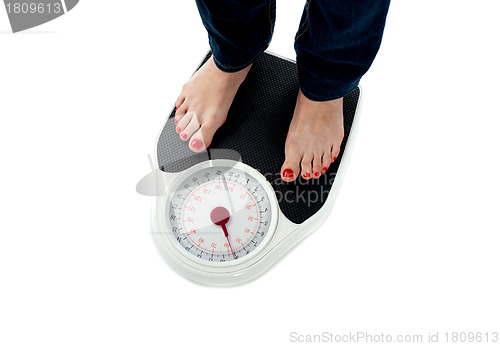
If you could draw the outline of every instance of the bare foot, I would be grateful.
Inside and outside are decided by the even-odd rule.
[[[224,72],[217,68],[211,56],[207,61],[190,79],[183,87],[176,103],[175,124],[177,125],[176,130],[179,134],[182,141],[189,141],[189,145],[190,149],[196,152],[200,152],[209,146],[216,131],[226,120],[228,111],[239,87],[246,77],[251,66],[237,72],[231,73]]]
[[[284,181],[289,182],[294,180],[301,174],[304,179],[319,178],[321,174],[326,172],[331,163],[335,160],[339,153],[344,134],[343,119],[343,98],[330,101],[320,102],[311,101],[304,96],[300,90],[299,91],[293,118],[290,125],[288,134],[285,145],[285,161],[281,169],[281,176]]]

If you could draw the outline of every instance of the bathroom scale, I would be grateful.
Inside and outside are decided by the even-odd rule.
[[[152,214],[153,237],[161,255],[171,267],[186,278],[205,285],[226,286],[244,283],[261,275],[300,241],[320,226],[330,214],[348,164],[359,117],[360,91],[359,87],[344,98],[344,119],[345,135],[338,158],[320,178],[307,180],[300,177],[288,184],[280,179],[280,170],[285,158],[284,147],[289,125],[292,118],[299,88],[297,68],[294,61],[266,52],[256,60],[234,98],[225,123],[217,131],[209,148],[198,154],[188,149],[188,142],[181,141],[175,129],[173,108],[156,142],[156,155],[153,165],[156,170],[156,190]],[[208,52],[199,67],[211,56]]]

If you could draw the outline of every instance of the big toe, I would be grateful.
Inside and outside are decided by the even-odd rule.
[[[295,155],[288,155],[285,160],[284,164],[282,165],[281,172],[281,177],[283,181],[287,182],[291,182],[295,180],[299,175],[300,171],[299,165],[300,159],[301,158]]]
[[[206,125],[202,125],[200,129],[196,132],[194,134],[191,138],[189,143],[189,147],[192,151],[196,152],[200,152],[206,149],[211,143],[216,130]]]

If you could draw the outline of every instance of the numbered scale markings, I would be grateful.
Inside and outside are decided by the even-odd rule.
[[[221,165],[208,166],[210,167],[197,168],[195,172],[180,180],[171,194],[170,202],[166,206],[165,210],[168,227],[180,250],[191,258],[206,264],[229,263],[251,257],[251,254],[268,242],[271,226],[275,225],[273,212],[276,208],[271,205],[277,201],[271,199],[266,189],[270,188],[263,177],[255,178],[260,173],[252,174],[248,172],[251,168],[247,166],[239,168]]]

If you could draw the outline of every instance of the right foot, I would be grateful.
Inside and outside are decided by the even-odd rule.
[[[231,73],[221,71],[215,64],[211,56],[207,61],[190,79],[183,87],[175,105],[176,109],[175,118],[176,130],[182,141],[189,141],[189,147],[192,151],[199,152],[203,150],[209,146],[216,131],[226,120],[228,111],[239,87],[246,77],[251,65],[240,71]]]

